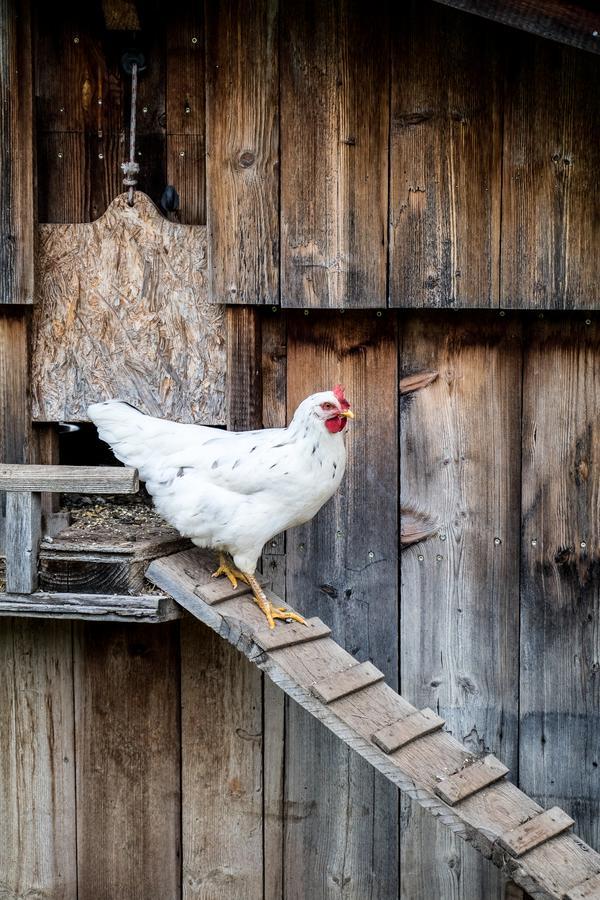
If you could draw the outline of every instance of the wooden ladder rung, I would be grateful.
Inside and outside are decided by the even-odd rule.
[[[554,807],[537,815],[500,836],[497,840],[496,844],[514,857],[520,857],[525,853],[568,829],[574,824],[574,820],[564,811],[559,807]]]
[[[306,619],[306,624],[293,621],[286,623],[279,623],[275,629],[259,629],[252,636],[253,642],[261,649],[265,651],[272,651],[330,636],[331,632],[330,628],[317,617]]]
[[[509,769],[492,754],[488,755],[471,763],[454,773],[444,778],[434,787],[434,791],[443,801],[452,806],[497,781],[508,773]]]
[[[346,669],[332,674],[314,683],[310,689],[312,694],[320,700],[327,704],[347,696],[369,686],[383,681],[385,676],[370,661],[353,665]]]
[[[402,719],[382,728],[373,734],[371,739],[380,749],[389,754],[419,738],[441,729],[446,721],[435,714],[430,708],[425,708],[420,711],[415,711]]]
[[[564,895],[563,900],[600,900],[600,872],[595,875],[583,881],[578,883],[569,889]]]
[[[251,588],[245,582],[239,581],[235,589],[226,577],[222,577],[209,582],[197,585],[193,592],[206,603],[211,606],[252,593]],[[268,582],[264,579],[258,579],[262,587],[266,586]]]

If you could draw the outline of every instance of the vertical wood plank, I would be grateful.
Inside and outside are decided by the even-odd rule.
[[[401,353],[403,374],[426,369],[438,370],[439,378],[425,389],[402,399],[401,430],[401,503],[415,504],[439,520],[439,534],[432,540],[404,550],[401,561],[401,693],[419,708],[429,706],[445,719],[453,734],[475,752],[490,751],[502,759],[517,776],[518,704],[520,421],[521,360],[519,325],[489,313],[463,315],[411,314],[404,321]],[[402,897],[411,898],[420,896],[501,898],[502,878],[487,862],[425,819],[422,811],[403,802],[402,857]]]
[[[75,814],[75,770],[71,623],[4,618],[0,623],[0,829],[0,893],[7,897],[50,897],[54,900],[77,900]]]
[[[41,536],[41,494],[33,492],[7,492],[6,506],[5,548],[6,552],[6,592],[29,594],[38,588],[38,553]]]
[[[600,189],[597,176],[600,165],[600,92],[596,89],[600,79],[600,58],[538,38],[520,35],[507,61],[507,89],[505,103],[502,216],[502,271],[501,306],[520,308],[597,308],[600,303]]]
[[[211,298],[217,302],[262,304],[279,302],[278,79],[278,0],[235,0],[231,2],[206,0],[207,61],[207,217]]]
[[[348,468],[340,490],[314,520],[287,533],[287,587],[289,600],[305,615],[318,615],[332,628],[334,636],[361,661],[371,659],[392,685],[397,683],[398,634],[397,585],[398,548],[397,493],[397,361],[396,314],[313,312],[308,316],[292,314],[288,318],[288,420],[301,400],[310,393],[343,383],[357,417],[347,432]],[[398,797],[395,789],[300,708],[289,704],[286,731],[284,897],[291,898],[342,896],[387,900],[398,893]]]
[[[78,900],[114,900],[115,896],[147,900],[180,896],[180,825],[180,743],[178,657],[178,624],[148,625],[80,623],[77,628],[78,639],[75,648],[75,709],[76,715]]]
[[[262,426],[261,332],[261,321],[256,309],[249,307],[231,307],[226,310],[227,369],[226,400],[229,429],[234,431],[258,428]]]
[[[369,307],[386,305],[387,210],[388,206],[389,30],[387,3],[368,4],[365,0],[338,0],[324,5],[305,0],[282,6],[281,133],[281,187],[282,305],[293,307]]]
[[[600,817],[597,800],[600,790],[600,763],[598,743],[600,724],[600,697],[598,679],[600,592],[598,581],[600,502],[598,398],[600,394],[600,329],[597,320],[588,326],[583,318],[573,315],[531,323],[526,344],[523,408],[523,525],[521,620],[521,697],[520,786],[545,806],[559,805],[575,819],[577,833],[594,847],[600,843]]]
[[[483,20],[433,3],[414,2],[397,6],[392,29],[392,75],[390,217],[390,305],[407,307],[496,306],[498,302],[500,201],[501,119],[497,93],[499,80],[497,61],[503,30]]]
[[[30,8],[28,0],[0,0],[0,19],[2,26],[0,33],[0,146],[2,150],[0,157],[0,304],[32,304],[34,300],[34,166],[33,143],[33,85]]]

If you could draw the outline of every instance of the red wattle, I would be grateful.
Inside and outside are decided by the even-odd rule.
[[[330,433],[337,433],[343,430],[347,423],[347,418],[340,416],[336,416],[326,419],[325,424],[326,427]]]

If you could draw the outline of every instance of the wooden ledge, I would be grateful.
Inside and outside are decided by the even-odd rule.
[[[532,818],[502,835],[497,841],[497,845],[514,857],[518,857],[571,827],[575,822],[568,814],[559,807],[554,807]]]
[[[563,896],[563,900],[600,900],[600,871],[599,873],[575,885],[566,892]]]
[[[391,753],[405,746],[413,741],[432,733],[442,728],[446,721],[436,715],[431,709],[426,708],[415,712],[396,722],[379,730],[372,735],[372,741],[387,754]]]
[[[135,595],[56,593],[39,591],[31,594],[14,594],[0,593],[0,616],[65,619],[81,619],[95,621],[107,621],[160,623],[182,617],[181,609],[168,595]]]
[[[452,806],[497,781],[510,771],[504,764],[491,754],[480,759],[477,759],[463,768],[441,780],[434,788],[435,794],[448,804]]]
[[[34,492],[100,494],[132,494],[137,492],[139,488],[138,471],[132,468],[112,466],[21,465],[14,464],[0,464],[0,490],[12,492]]]
[[[314,683],[310,689],[312,694],[323,702],[327,704],[347,696],[370,685],[383,681],[385,676],[371,662],[367,661],[333,674]]]

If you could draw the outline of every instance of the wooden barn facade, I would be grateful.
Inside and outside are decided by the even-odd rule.
[[[284,425],[306,395],[342,382],[357,414],[347,435],[348,469],[339,493],[313,521],[273,540],[263,553],[263,574],[288,604],[325,624],[338,644],[414,707],[446,722],[433,740],[457,739],[476,764],[493,754],[532,803],[566,811],[553,834],[574,822],[574,832],[525,853],[481,824],[462,831],[447,792],[421,789],[414,774],[396,779],[358,737],[360,711],[346,730],[288,688],[264,656],[238,653],[205,610],[199,623],[176,591],[163,559],[187,550],[175,533],[121,511],[119,528],[86,535],[85,514],[70,526],[58,492],[134,491],[135,476],[122,473],[87,482],[71,470],[52,486],[38,470],[11,495],[8,470],[0,468],[0,555],[28,551],[24,587],[9,572],[0,597],[0,897],[10,900],[483,900],[600,897],[600,14],[592,2],[387,2],[288,0],[95,0],[89,3],[0,0],[0,463],[91,466],[109,461],[84,419],[87,403],[119,395],[153,414],[240,430]],[[123,52],[143,52],[137,95],[135,159],[140,168],[132,207],[123,194],[121,164],[128,158],[132,79]],[[401,550],[402,511],[413,507],[434,524],[432,536]],[[514,830],[540,811],[510,820],[509,784],[488,801]],[[422,390],[410,391],[411,375],[438,373]],[[26,530],[41,495],[44,528]],[[462,770],[449,764],[433,780],[444,782]],[[60,433],[59,423],[83,423],[79,434]]]

